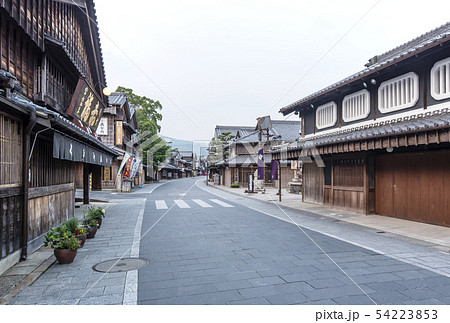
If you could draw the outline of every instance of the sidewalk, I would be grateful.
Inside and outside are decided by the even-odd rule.
[[[281,202],[279,202],[278,189],[272,188],[266,188],[265,193],[245,193],[246,188],[231,188],[223,186],[215,186],[208,183],[209,186],[242,196],[244,196],[259,200],[276,204],[280,206],[290,208],[298,211],[301,210],[342,221],[372,228],[384,232],[395,234],[441,246],[443,250],[449,251],[450,247],[450,228],[434,225],[395,218],[377,215],[364,215],[345,210],[335,209],[321,205],[317,205],[309,203],[305,203],[301,201],[301,195],[289,193],[284,188],[282,191]]]
[[[73,264],[63,265],[57,264],[52,250],[48,247],[42,247],[28,257],[26,261],[18,263],[0,276],[0,304],[25,305],[52,304],[71,305],[76,304],[81,297],[79,304],[136,304],[137,295],[132,294],[137,292],[137,270],[127,272],[109,273],[93,272],[92,267],[100,262],[123,257],[138,257],[139,246],[134,244],[139,241],[140,229],[145,203],[145,199],[130,196],[127,200],[123,199],[120,204],[116,203],[112,194],[108,203],[94,202],[89,205],[101,206],[106,209],[106,216],[101,227],[97,232],[95,238],[87,240],[83,248],[79,249]],[[83,210],[86,205],[75,209],[75,216],[80,219],[83,215]],[[40,277],[44,272],[45,276]]]

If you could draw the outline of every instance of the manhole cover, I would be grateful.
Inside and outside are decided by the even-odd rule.
[[[150,262],[144,258],[123,258],[121,259],[114,259],[102,262],[93,266],[93,270],[100,272],[109,272],[107,273],[123,272],[140,269],[148,264]]]

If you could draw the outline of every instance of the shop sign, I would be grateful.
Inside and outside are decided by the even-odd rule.
[[[107,123],[108,119],[106,118],[101,118],[97,129],[97,135],[108,135],[108,126],[107,128],[108,121]]]
[[[100,122],[105,106],[102,100],[86,81],[85,79],[80,78],[71,101],[67,114],[80,120],[85,126],[90,128],[94,132],[95,132]]]
[[[123,143],[123,121],[116,121],[116,128],[115,126],[116,132],[116,140],[115,144],[118,145],[122,145]]]
[[[111,179],[111,167],[104,167],[104,180],[106,181],[110,181]]]

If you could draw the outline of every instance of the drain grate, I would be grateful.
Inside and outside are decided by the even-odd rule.
[[[123,272],[140,269],[148,264],[150,262],[144,258],[123,258],[121,259],[114,259],[102,262],[97,264],[93,266],[93,270],[100,272],[106,272],[110,273]]]

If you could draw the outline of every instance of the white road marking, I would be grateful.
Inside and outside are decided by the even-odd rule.
[[[178,206],[180,208],[190,208],[190,206],[183,200],[175,200],[175,202]]]
[[[164,200],[156,200],[155,203],[157,209],[168,209],[168,207]]]
[[[201,206],[206,208],[207,207],[212,207],[211,205],[199,199],[192,199],[192,201]]]
[[[215,203],[221,205],[219,206],[228,207],[226,208],[234,207],[234,206],[220,200],[216,199],[211,199],[209,200]]]

